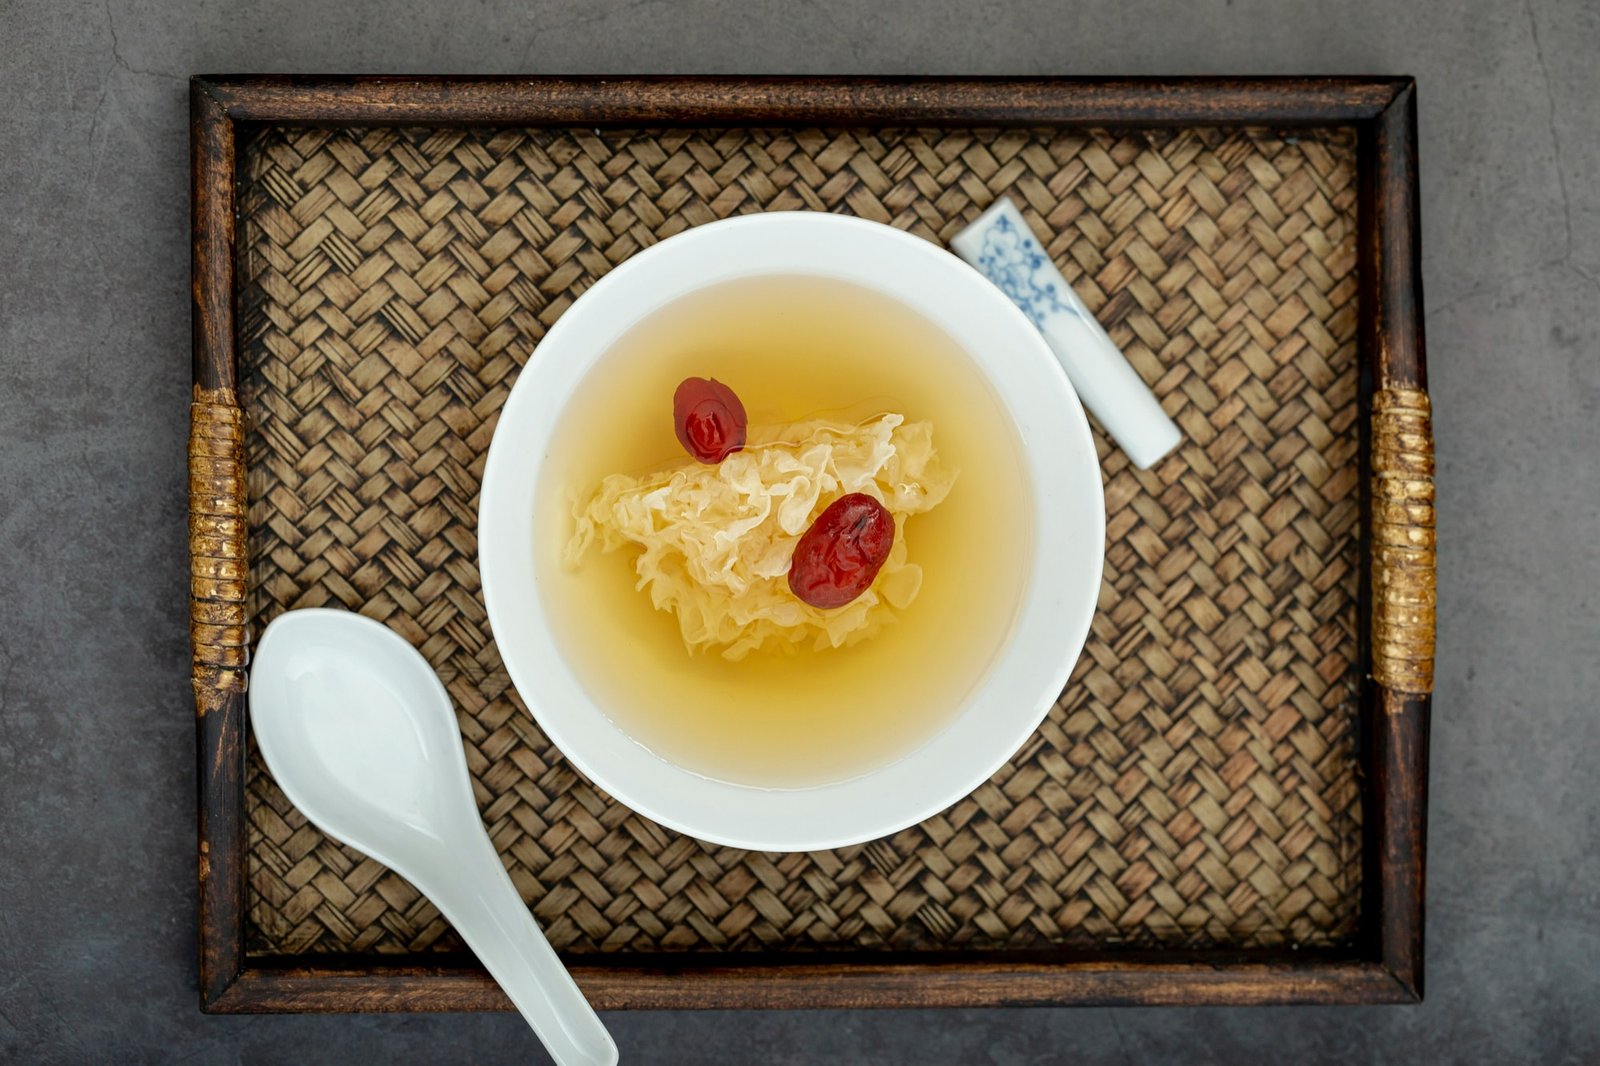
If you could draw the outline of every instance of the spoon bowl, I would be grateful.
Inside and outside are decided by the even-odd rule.
[[[501,863],[477,812],[453,706],[436,674],[411,644],[378,622],[341,610],[307,609],[284,613],[270,624],[260,639],[250,677],[250,717],[259,749],[278,786],[305,816],[330,836],[370,856],[406,878],[438,907],[506,992],[559,1064],[616,1063],[617,1047],[538,928]]]

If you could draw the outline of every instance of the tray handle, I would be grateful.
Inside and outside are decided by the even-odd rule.
[[[245,418],[232,389],[195,387],[191,407],[191,428],[188,447],[189,481],[189,521],[192,670],[197,712],[202,718],[229,697],[245,691],[249,648],[246,602],[248,575],[246,531],[247,505],[244,453]]]
[[[1372,408],[1371,518],[1372,532],[1372,663],[1374,680],[1392,691],[1416,695],[1432,693],[1436,622],[1436,562],[1434,454],[1429,393],[1421,389],[1390,386],[1375,392]]]

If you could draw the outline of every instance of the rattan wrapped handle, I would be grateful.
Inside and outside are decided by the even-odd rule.
[[[1432,691],[1436,617],[1436,558],[1434,456],[1429,395],[1423,390],[1391,387],[1376,392],[1372,409],[1372,660],[1374,680],[1391,690],[1409,694],[1426,694]]]
[[[192,677],[199,713],[204,715],[222,695],[244,691],[249,651],[246,599],[248,572],[246,549],[247,499],[244,454],[245,418],[232,389],[196,389],[191,407],[191,429],[188,448],[189,463]]]

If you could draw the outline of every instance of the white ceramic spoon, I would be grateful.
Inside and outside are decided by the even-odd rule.
[[[496,979],[559,1065],[614,1064],[619,1060],[616,1045],[533,920],[486,834],[473,798],[457,721],[445,688],[422,656],[402,637],[376,621],[342,610],[309,609],[286,612],[271,623],[261,637],[249,678],[249,711],[259,749],[282,792],[321,830],[400,873],[433,902]]]

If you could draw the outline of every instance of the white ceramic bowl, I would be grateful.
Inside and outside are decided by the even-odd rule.
[[[1098,598],[1104,549],[1104,502],[1096,451],[1082,408],[1059,363],[1024,314],[988,281],[953,255],[922,239],[877,223],[821,213],[793,212],[753,215],[702,225],[641,252],[602,278],[562,315],[521,373],[501,415],[488,457],[480,501],[478,537],[484,595],[494,636],[511,678],[544,732],[583,773],[621,802],[668,827],[711,842],[765,851],[817,850],[870,840],[910,826],[959,800],[992,775],[1032,734],[1054,702],[1083,646]],[[712,284],[758,275],[814,275],[849,281],[893,296],[939,326],[969,353],[1011,418],[1024,451],[1035,527],[1032,569],[1010,638],[948,727],[908,755],[854,779],[807,789],[763,789],[715,781],[669,763],[630,738],[593,700],[559,653],[535,582],[534,505],[540,463],[564,406],[587,372],[634,323],[677,298]]]

